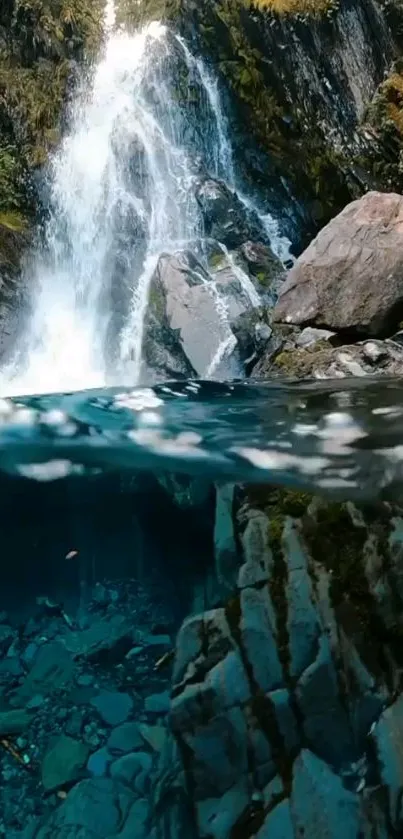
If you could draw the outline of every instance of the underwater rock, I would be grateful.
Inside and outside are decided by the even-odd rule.
[[[389,813],[392,826],[397,831],[401,830],[403,823],[402,796],[403,788],[403,761],[401,747],[403,728],[403,698],[401,695],[392,705],[383,712],[371,735],[376,748],[379,764],[381,778],[389,797]]]
[[[397,744],[400,711],[396,702],[378,720],[399,670],[402,617],[399,560],[401,508],[379,503],[370,507],[329,503],[306,494],[264,487],[237,488],[233,512],[234,531],[241,548],[237,591],[224,607],[185,620],[177,639],[169,729],[186,750],[185,772],[192,791],[198,836],[235,836],[247,819],[256,825],[256,835],[269,836],[268,825],[279,825],[286,836],[312,835],[337,837],[344,811],[347,835],[354,839],[361,835],[386,837],[382,812],[366,791],[366,772],[375,772],[374,757],[367,754],[367,738],[371,725],[384,783],[396,803],[401,783]],[[291,795],[288,802],[260,813],[255,803],[263,798],[279,773]]]
[[[321,231],[290,271],[281,291],[274,313],[274,321],[298,325],[314,325],[350,335],[388,337],[397,328],[403,312],[403,293],[401,283],[403,264],[403,199],[400,195],[371,192],[349,205]]]
[[[109,751],[112,755],[117,756],[140,749],[144,747],[144,739],[136,722],[126,722],[113,729],[107,742],[107,746]]]
[[[344,787],[341,778],[334,773],[329,766],[310,751],[304,749],[294,763],[291,803],[291,810],[296,836],[306,835],[315,839],[339,839],[341,826],[344,837],[348,839],[358,839],[360,832],[358,797]]]
[[[54,839],[56,835],[60,839],[72,839],[76,837],[82,839],[91,839],[95,836],[101,839],[108,839],[118,833],[122,829],[132,801],[132,796],[126,786],[112,779],[97,778],[82,781],[71,790],[63,804],[55,811],[35,835],[35,839]]]
[[[32,720],[33,716],[24,709],[14,709],[16,710],[0,711],[0,736],[14,735],[20,733],[29,726]]]
[[[89,748],[85,744],[64,735],[62,735],[51,744],[42,761],[42,782],[45,790],[50,791],[55,790],[79,779],[82,774],[88,758],[89,752]]]
[[[132,787],[135,778],[141,773],[149,774],[152,766],[152,757],[148,754],[144,752],[135,752],[123,756],[114,761],[110,767],[110,773],[113,778],[127,784]]]
[[[104,777],[108,774],[108,770],[113,758],[106,747],[98,750],[91,755],[87,763],[87,769],[90,775],[94,777]]]
[[[113,614],[93,623],[89,628],[79,632],[73,632],[63,638],[63,643],[74,658],[82,658],[92,661],[120,661],[130,649],[132,645],[133,626],[129,624],[127,617],[117,614]]]
[[[0,656],[6,655],[7,651],[16,637],[17,637],[17,633],[9,626],[0,624]]]
[[[98,712],[102,720],[109,725],[115,726],[125,722],[132,711],[133,705],[133,700],[128,694],[111,691],[104,691],[91,700],[91,704]]]
[[[25,680],[15,693],[13,697],[13,703],[28,702],[32,697],[40,694],[46,696],[53,692],[69,685],[73,677],[73,659],[62,643],[56,641],[47,643],[40,647],[35,657],[31,668]]]
[[[165,714],[169,710],[170,704],[170,698],[168,690],[158,694],[153,694],[146,697],[145,704],[145,711],[151,714]]]

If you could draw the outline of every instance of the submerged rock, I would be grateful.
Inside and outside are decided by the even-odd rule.
[[[17,710],[0,711],[0,736],[5,736],[18,734],[28,727],[32,720],[32,715],[23,709],[15,709]]]
[[[401,280],[403,268],[403,199],[401,195],[370,192],[358,201],[351,204],[325,227],[298,260],[290,271],[281,292],[274,314],[275,321],[298,325],[313,325],[357,336],[363,335],[384,337],[392,334],[398,325],[403,313],[403,289]]]
[[[326,502],[307,494],[264,487],[237,488],[233,512],[234,531],[241,549],[238,579],[233,579],[234,593],[224,607],[187,619],[178,635],[169,728],[186,750],[185,770],[193,797],[198,836],[218,838],[238,834],[246,823],[254,826],[253,834],[265,839],[277,828],[285,838],[303,835],[338,837],[342,822],[348,837],[374,836],[385,839],[385,817],[365,787],[376,768],[373,755],[367,754],[367,738],[371,725],[384,784],[389,791],[393,825],[400,825],[396,810],[403,779],[398,752],[399,702],[381,714],[385,704],[391,699],[401,663],[402,597],[400,566],[403,509],[382,503],[370,507]]]
[[[55,740],[51,745],[45,755],[42,762],[42,782],[45,790],[50,791],[58,789],[79,779],[87,762],[89,753],[89,749],[85,744],[64,735],[62,735]]]
[[[62,643],[57,641],[48,643],[40,647],[33,661],[32,666],[25,680],[15,693],[13,697],[13,702],[27,702],[33,697],[37,695],[45,696],[70,684],[73,677],[73,659]]]
[[[103,721],[109,725],[115,726],[125,722],[131,713],[133,706],[133,700],[128,694],[112,691],[105,691],[91,700],[91,703],[98,712]]]
[[[72,839],[76,837],[83,839],[92,839],[96,836],[100,839],[108,839],[118,833],[123,828],[132,800],[129,790],[123,785],[111,779],[98,778],[82,781],[73,788],[62,805],[55,811],[35,835],[35,839],[53,839],[57,836],[61,839]]]

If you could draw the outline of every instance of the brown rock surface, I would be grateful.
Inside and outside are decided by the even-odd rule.
[[[274,316],[276,321],[299,325],[314,325],[350,334],[382,337],[392,334],[403,316],[403,197],[399,194],[370,192],[361,199],[350,204],[318,234],[290,271],[281,292]]]

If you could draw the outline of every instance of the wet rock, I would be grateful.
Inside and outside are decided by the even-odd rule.
[[[94,677],[92,674],[88,673],[84,673],[79,675],[78,675],[76,680],[78,685],[81,687],[87,687],[91,686],[94,682]]]
[[[296,835],[294,832],[289,801],[285,800],[276,806],[265,819],[263,826],[259,830],[256,834],[256,839],[272,839],[272,837],[278,837],[282,839],[293,839]]]
[[[200,263],[190,254],[186,252],[161,256],[151,282],[145,330],[144,351],[145,361],[150,368],[171,378],[177,374],[189,377],[205,375],[221,344],[233,335],[222,314],[223,306],[220,295],[210,277]],[[227,284],[224,293],[224,299],[236,297],[240,312],[249,305],[238,282],[236,288]]]
[[[306,348],[312,346],[320,341],[328,341],[331,343],[332,338],[337,334],[332,331],[313,327],[307,327],[302,330],[300,335],[296,338],[296,346],[303,348]]]
[[[156,714],[165,714],[169,710],[170,704],[170,696],[168,691],[164,691],[160,693],[147,696],[145,700],[145,708],[146,712]]]
[[[130,722],[120,725],[111,732],[107,744],[109,752],[113,755],[120,755],[128,753],[144,747],[144,738],[140,731],[140,726],[134,722]]]
[[[169,635],[158,635],[148,634],[143,636],[143,640],[146,645],[152,647],[171,647],[171,643],[172,643],[171,639]]]
[[[106,691],[92,699],[91,704],[98,712],[103,721],[109,725],[114,726],[125,722],[133,709],[133,699],[127,694],[118,692]]]
[[[0,686],[6,685],[10,686],[22,676],[24,672],[19,658],[13,656],[13,657],[4,659],[0,661]]]
[[[161,725],[148,725],[143,723],[139,723],[138,730],[143,740],[152,750],[159,753],[164,747],[167,735],[167,731],[165,727]]]
[[[74,781],[79,779],[88,760],[89,750],[86,745],[67,736],[62,735],[51,744],[42,761],[42,782],[45,790],[50,791],[58,789]]]
[[[249,241],[243,244],[239,250],[239,254],[245,263],[248,270],[257,280],[262,291],[267,291],[273,287],[277,288],[278,284],[284,279],[284,270],[281,262],[274,254],[269,247],[261,242]]]
[[[56,642],[50,642],[40,647],[33,661],[32,666],[24,682],[14,695],[12,700],[15,704],[27,701],[37,694],[45,696],[68,685],[71,681],[73,676],[73,659],[62,643]]]
[[[339,767],[348,761],[357,757],[356,750],[347,714],[341,701],[337,675],[332,658],[328,639],[322,635],[319,640],[319,650],[316,660],[306,669],[298,683],[296,691],[297,700],[303,719],[304,730],[308,743],[322,758]]]
[[[72,632],[63,638],[64,645],[74,658],[83,658],[93,662],[115,663],[122,660],[133,644],[132,640],[133,628],[124,615],[112,614],[92,624],[89,628],[79,632]]]
[[[0,711],[0,736],[4,736],[18,734],[27,728],[31,723],[33,716],[24,709],[15,709],[17,710]]]
[[[39,708],[43,705],[45,701],[45,697],[41,694],[35,694],[26,704],[27,711],[28,710],[35,710]]]
[[[224,244],[229,248],[237,248],[243,243],[251,240],[260,241],[264,236],[258,217],[248,211],[235,193],[230,190],[223,182],[209,178],[200,182],[196,189],[196,198],[202,210],[206,235]]]
[[[152,759],[149,754],[142,752],[136,752],[134,753],[125,755],[112,763],[110,767],[110,775],[114,778],[130,785],[132,784],[137,775],[144,772],[149,775],[152,765]]]
[[[147,824],[150,814],[150,810],[149,805],[146,799],[140,799],[135,801],[130,810],[122,832],[117,835],[116,839],[146,839],[146,837],[151,836]]]
[[[197,806],[197,814],[198,836],[205,837],[213,837],[213,839],[222,839],[231,835],[231,831],[238,818],[248,809],[249,799],[246,789],[240,784],[233,787],[222,795],[221,799],[213,798],[208,798],[199,802]]]
[[[65,733],[72,737],[79,737],[82,731],[84,725],[85,711],[77,709],[72,713],[67,722],[65,728]]]
[[[94,777],[105,777],[108,773],[109,767],[113,759],[107,748],[101,748],[91,755],[87,763],[87,769],[90,775]]]
[[[232,592],[239,564],[238,553],[233,523],[233,508],[235,487],[231,484],[226,484],[217,487],[216,492],[216,497],[214,531],[214,544],[215,566],[218,584],[222,587],[223,591],[228,590]]]
[[[358,336],[362,335],[386,337],[396,330],[403,312],[403,293],[400,280],[403,267],[402,247],[403,239],[403,200],[401,195],[371,192],[348,206],[322,230],[292,268],[282,289],[274,314],[274,320],[299,325],[313,325]]]
[[[331,769],[327,764],[305,748],[295,762],[293,770],[293,779],[291,799],[291,810],[296,836],[308,836],[312,839],[339,839],[341,826],[345,839],[356,839],[360,834],[359,811],[358,798],[344,787],[342,781]]]
[[[271,340],[266,350],[253,368],[253,377],[264,377],[331,378],[343,378],[348,376],[403,375],[403,347],[392,339],[366,341],[355,344],[332,346],[330,341],[320,341],[303,348],[297,346],[295,337],[286,340],[279,338],[279,344],[273,353],[270,348]],[[278,328],[275,324],[274,331]]]
[[[10,626],[0,624],[0,656],[5,655],[15,638],[17,634]]]
[[[389,812],[392,825],[395,830],[401,830],[403,825],[402,795],[403,791],[403,758],[401,746],[403,731],[403,699],[401,695],[391,706],[384,711],[372,732],[372,737],[376,748],[382,781],[387,789],[389,802]]]
[[[315,657],[318,647],[318,640],[323,629],[320,622],[314,599],[312,583],[308,568],[308,558],[300,539],[299,532],[291,518],[285,520],[283,535],[283,545],[287,561],[287,579],[285,596],[287,603],[287,620],[289,639],[290,663],[290,673],[292,678],[298,678]]]
[[[71,790],[63,804],[54,812],[39,831],[35,839],[67,839],[78,837],[82,839],[106,839],[119,833],[123,826],[133,799],[127,787],[111,779],[98,778],[82,781]]]
[[[264,352],[272,335],[271,318],[268,310],[264,307],[258,307],[244,312],[231,323],[231,327],[237,340],[237,350],[245,367],[245,372],[248,374]]]

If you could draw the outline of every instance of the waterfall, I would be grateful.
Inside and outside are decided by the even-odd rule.
[[[0,378],[2,394],[11,394],[68,391],[119,383],[135,384],[139,377],[145,314],[150,283],[159,255],[190,246],[202,238],[203,220],[193,187],[198,158],[233,189],[237,188],[228,131],[217,84],[199,58],[195,60],[183,40],[155,21],[132,35],[114,29],[114,5],[108,0],[105,21],[105,48],[90,78],[84,79],[70,114],[70,129],[50,166],[50,206],[44,246],[38,249],[27,272],[25,285],[31,290],[30,313],[16,352],[3,368]],[[185,64],[200,92],[206,126],[199,127],[176,97],[175,78],[179,59]],[[289,242],[279,235],[274,220],[261,218],[271,234],[272,248],[286,255]],[[238,277],[254,305],[257,301],[256,290],[245,275]],[[211,285],[220,316],[225,318],[225,304]],[[229,327],[217,357],[233,344]],[[254,204],[241,196],[243,202],[255,210]]]

